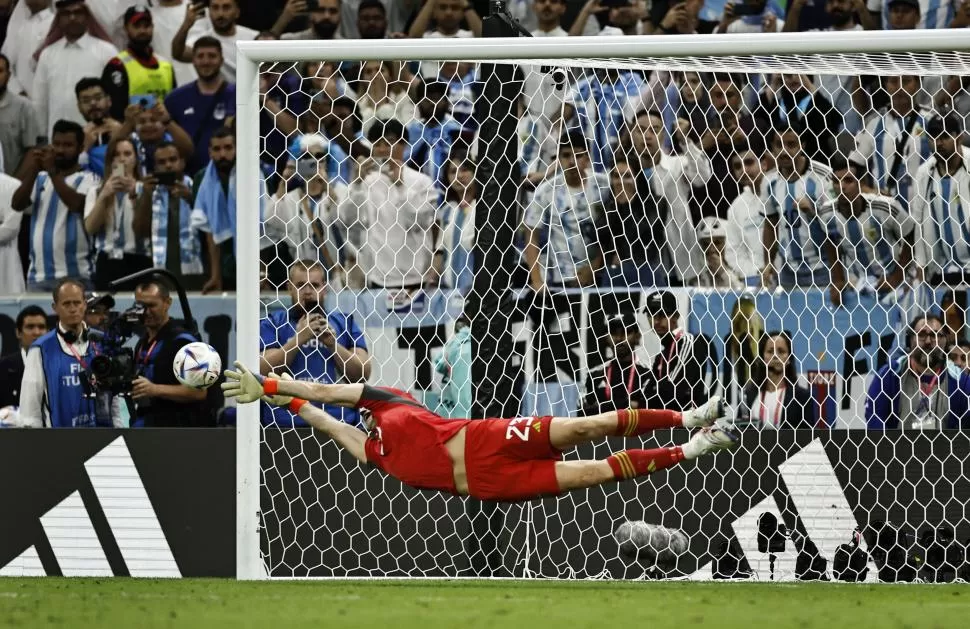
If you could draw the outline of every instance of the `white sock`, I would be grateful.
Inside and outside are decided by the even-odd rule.
[[[702,446],[698,438],[692,438],[691,440],[681,446],[682,451],[684,455],[685,460],[693,460],[704,454]]]

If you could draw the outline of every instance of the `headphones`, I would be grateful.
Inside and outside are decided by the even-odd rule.
[[[70,345],[72,345],[80,340],[82,342],[88,342],[88,331],[86,327],[82,329],[81,335],[78,335],[72,331],[62,331],[58,324],[56,328],[58,334],[62,337],[64,341]]]

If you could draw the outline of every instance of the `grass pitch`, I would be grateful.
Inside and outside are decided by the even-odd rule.
[[[0,579],[0,627],[87,629],[92,628],[288,629],[292,628],[335,629],[454,629],[555,627],[559,629],[697,627],[770,629],[903,628],[922,629],[970,627],[970,586],[805,584],[503,581],[330,581],[242,583],[226,580],[202,580],[46,579]]]

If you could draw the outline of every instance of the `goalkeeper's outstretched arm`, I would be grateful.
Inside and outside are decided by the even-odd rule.
[[[286,379],[281,380],[274,377],[269,378],[252,372],[237,360],[235,364],[237,370],[225,370],[226,381],[221,385],[226,396],[236,398],[239,403],[250,403],[258,400],[265,395],[277,395],[295,397],[326,404],[355,408],[361,398],[364,388],[363,384],[327,384]]]
[[[299,410],[298,415],[314,428],[325,434],[346,450],[361,463],[367,463],[364,445],[366,437],[364,433],[350,425],[338,420],[324,411],[308,403],[303,403]]]

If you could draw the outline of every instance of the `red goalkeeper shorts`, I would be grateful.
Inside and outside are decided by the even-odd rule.
[[[555,472],[555,465],[562,457],[562,453],[551,445],[549,432],[552,416],[505,419],[470,420],[465,429],[465,464],[469,495],[483,500],[502,501],[521,501],[560,493]]]

